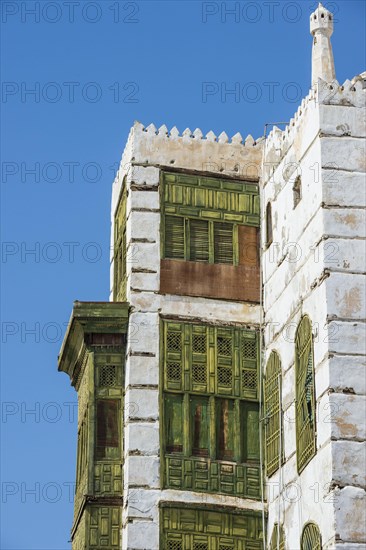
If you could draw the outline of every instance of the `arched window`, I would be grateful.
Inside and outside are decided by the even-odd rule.
[[[294,183],[293,188],[293,208],[296,208],[302,197],[301,182],[301,177],[299,176],[297,176]]]
[[[272,351],[268,360],[267,365],[264,383],[264,404],[265,426],[265,431],[266,471],[268,477],[272,475],[279,467],[283,456],[282,420],[281,393],[282,379],[280,358],[276,352]]]
[[[271,204],[272,203],[268,202],[266,208],[266,247],[269,247],[273,240],[272,218],[272,213]]]
[[[312,331],[311,322],[308,316],[304,315],[301,319],[296,332],[295,345],[295,366],[296,388],[296,429],[297,451],[297,467],[299,474],[316,453],[316,430],[315,407],[315,387],[314,376],[313,353]]]
[[[301,538],[301,545],[300,543],[301,550],[322,550],[321,535],[318,526],[314,523],[309,523],[304,526]]]
[[[285,550],[285,540],[284,529],[282,524],[275,523],[273,529],[271,539],[270,538],[269,550]]]

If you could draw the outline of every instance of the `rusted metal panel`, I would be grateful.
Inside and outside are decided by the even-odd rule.
[[[257,267],[253,266],[233,266],[222,264],[205,264],[197,262],[193,262],[174,260],[161,260],[160,288],[160,292],[164,294],[170,294],[196,296],[225,299],[229,300],[238,301],[259,302],[259,272]]]
[[[259,275],[259,229],[253,226],[239,225],[238,228],[239,252],[239,265],[255,267],[258,271]]]

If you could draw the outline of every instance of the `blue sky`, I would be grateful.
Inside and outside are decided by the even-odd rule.
[[[317,3],[276,1],[261,2],[139,1],[64,2],[2,1],[2,180],[2,362],[1,366],[2,408],[2,549],[7,550],[65,550],[72,547],[68,542],[72,518],[72,485],[75,475],[76,439],[76,395],[65,375],[57,372],[57,356],[74,300],[108,300],[109,279],[110,192],[115,167],[119,160],[131,125],[136,118],[145,124],[176,126],[182,131],[187,127],[208,132],[262,136],[265,123],[289,120],[309,88],[311,44],[309,16]],[[324,3],[335,15],[335,32],[332,39],[337,77],[340,82],[365,70],[365,2],[348,0]]]

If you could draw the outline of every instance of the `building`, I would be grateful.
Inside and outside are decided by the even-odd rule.
[[[109,303],[76,302],[59,358],[59,370],[68,373],[78,394],[78,449],[74,523],[72,530],[73,550],[90,549],[242,550],[279,549],[284,550],[365,549],[365,373],[364,369],[365,303],[365,115],[366,73],[340,85],[336,80],[330,38],[333,28],[332,15],[320,4],[309,20],[313,37],[312,88],[285,130],[274,127],[269,135],[257,140],[220,134],[173,130],[133,124],[112,190],[112,223],[111,294]]]

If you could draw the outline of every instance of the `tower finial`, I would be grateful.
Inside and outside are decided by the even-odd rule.
[[[319,77],[328,83],[335,79],[335,71],[333,53],[330,38],[333,32],[333,15],[319,2],[317,9],[310,15],[310,32],[313,36],[312,59],[312,86],[316,84]]]

